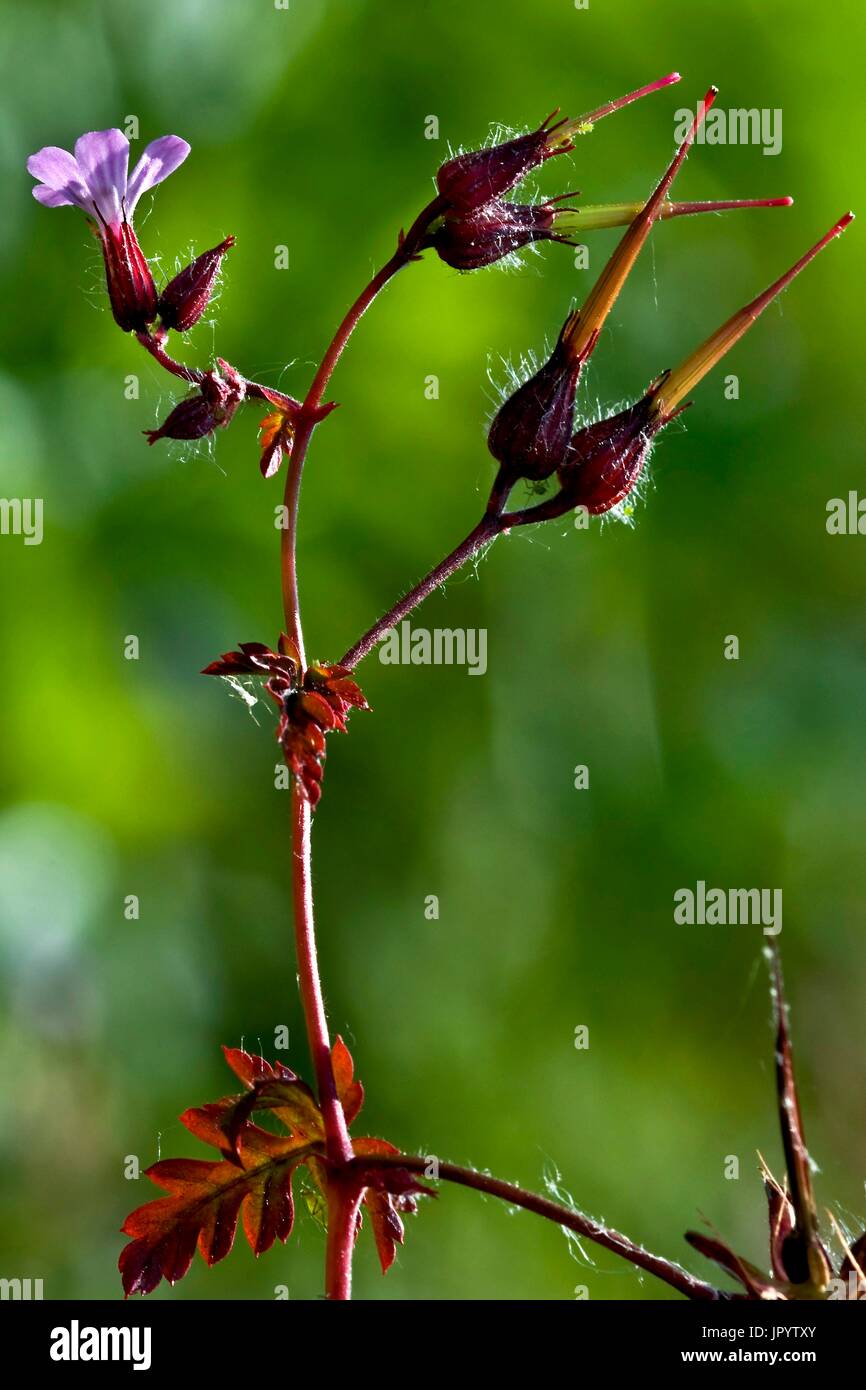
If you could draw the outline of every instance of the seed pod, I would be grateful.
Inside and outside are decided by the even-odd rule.
[[[488,436],[488,447],[513,481],[523,478],[533,481],[541,481],[549,477],[563,460],[570,445],[574,424],[576,386],[583,363],[581,359],[572,360],[566,351],[564,337],[570,318],[566,323],[549,358],[537,372],[504,402],[494,418]]]
[[[162,321],[167,328],[185,332],[197,323],[208,305],[223,257],[229,248],[235,244],[235,237],[229,236],[217,246],[203,253],[174,277],[165,288],[159,297],[157,308]]]
[[[558,219],[575,210],[555,206],[562,199],[576,195],[567,194],[537,205],[521,205],[495,199],[476,212],[464,216],[446,215],[430,242],[444,262],[454,268],[466,271],[488,266],[529,244],[543,240],[574,244],[569,236],[560,234],[556,229]]]
[[[590,132],[597,121],[641,98],[680,80],[678,72],[672,74],[605,104],[577,119],[564,119],[551,124],[558,111],[554,111],[532,132],[481,150],[460,154],[445,162],[437,172],[437,185],[441,196],[462,215],[474,212],[515,186],[531,171],[549,158],[573,150],[575,136]]]
[[[155,430],[144,431],[151,446],[161,438],[191,440],[206,437],[216,429],[227,427],[246,394],[246,383],[233,367],[222,359],[217,359],[220,371],[212,370],[206,373],[199,386],[199,394],[188,397],[177,404],[162,425]]]

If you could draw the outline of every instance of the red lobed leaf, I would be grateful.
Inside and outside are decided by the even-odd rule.
[[[330,701],[323,695],[315,691],[306,691],[298,697],[298,704],[304,715],[326,732],[336,728],[345,731],[345,725],[338,711]]]
[[[394,1207],[393,1201],[389,1194],[369,1188],[365,1195],[363,1203],[369,1215],[382,1273],[386,1274],[392,1265],[396,1256],[396,1246],[404,1244],[405,1234],[404,1223]]]
[[[325,1133],[319,1108],[311,1089],[289,1068],[279,1061],[271,1064],[264,1059],[239,1049],[223,1048],[225,1058],[231,1068],[248,1089],[249,1096],[237,1098],[235,1118],[240,1114],[240,1125],[234,1125],[235,1139],[238,1130],[254,1110],[272,1110],[290,1132],[299,1137],[320,1138]],[[212,1107],[205,1106],[203,1111],[210,1111]]]
[[[394,1167],[371,1168],[366,1176],[369,1184],[365,1191],[362,1205],[368,1212],[383,1274],[387,1273],[395,1259],[397,1246],[404,1243],[405,1229],[399,1212],[416,1212],[415,1195],[437,1196],[433,1190],[420,1183],[410,1170]],[[373,1137],[361,1137],[352,1141],[355,1156],[397,1156],[401,1151],[387,1141]]]
[[[263,1253],[278,1239],[285,1242],[291,1233],[294,1216],[291,1186],[295,1169],[321,1150],[321,1144],[276,1136],[249,1124],[240,1135],[237,1163],[224,1160],[216,1162],[186,1159],[162,1160],[147,1170],[148,1177],[171,1194],[135,1209],[121,1227],[132,1239],[120,1254],[119,1265],[125,1294],[148,1294],[165,1278],[172,1284],[188,1272],[196,1245],[208,1266],[221,1261],[231,1250],[242,1209],[244,1233],[255,1255]]]
[[[251,1117],[255,1101],[255,1094],[250,1092],[238,1096],[226,1097],[219,1101],[188,1109],[180,1117],[180,1122],[197,1138],[217,1149],[232,1163],[238,1163],[237,1149],[240,1132]]]
[[[332,1050],[332,1064],[338,1097],[343,1107],[347,1125],[351,1125],[361,1110],[364,1098],[364,1089],[362,1084],[354,1079],[354,1065],[352,1056],[339,1034],[335,1039]]]
[[[346,719],[352,708],[369,709],[366,699],[349,671],[341,666],[315,663],[303,672],[297,645],[285,634],[281,634],[276,652],[261,643],[240,643],[238,650],[227,652],[204,668],[204,674],[223,676],[251,675],[265,677],[264,689],[277,705],[280,715],[276,733],[287,765],[298,780],[307,799],[314,808],[320,798],[325,750],[325,735],[333,730],[346,731]],[[281,435],[273,438],[272,416],[265,421],[265,450],[262,463],[267,471],[278,465]],[[270,457],[275,449],[278,457]]]
[[[242,1049],[224,1047],[222,1049],[227,1064],[246,1087],[250,1088],[260,1081],[272,1079],[277,1073],[275,1067],[280,1069],[279,1074],[293,1080],[296,1075],[280,1063],[276,1063],[274,1067],[259,1055],[250,1054]]]
[[[221,1261],[231,1251],[240,1217],[249,1246],[257,1256],[290,1236],[294,1218],[292,1179],[297,1167],[306,1164],[316,1185],[326,1197],[329,1183],[322,1116],[311,1089],[286,1066],[236,1048],[223,1048],[226,1061],[245,1087],[243,1093],[187,1110],[180,1118],[193,1135],[221,1151],[221,1160],[171,1159],[155,1163],[145,1174],[169,1194],[135,1209],[121,1228],[131,1238],[118,1258],[125,1295],[150,1293],[164,1277],[172,1284],[187,1273],[197,1248],[208,1265]],[[383,1273],[389,1269],[405,1233],[400,1213],[416,1211],[415,1194],[436,1195],[409,1170],[396,1165],[370,1169],[364,1176],[364,1197]],[[364,1100],[363,1086],[355,1079],[353,1058],[342,1039],[337,1036],[331,1053],[337,1092],[349,1125],[357,1116]],[[398,1156],[400,1151],[387,1141],[363,1136],[352,1142],[356,1156]],[[272,1134],[251,1123],[253,1112],[270,1109],[290,1131],[287,1137]]]

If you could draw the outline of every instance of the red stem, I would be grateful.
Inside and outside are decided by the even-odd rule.
[[[508,529],[502,513],[513,484],[501,468],[491,490],[484,516],[464,540],[396,603],[347,651],[339,664],[352,670],[370,651],[388,630],[398,623],[425,600],[433,590],[441,585],[502,531]]]
[[[330,1186],[326,1273],[326,1297],[341,1301],[351,1298],[352,1259],[361,1189],[341,1176],[354,1155],[334,1077],[329,1034],[318,965],[314,923],[311,872],[311,808],[295,779],[292,785],[292,883],[295,936],[300,992],[326,1138],[326,1152],[333,1174]],[[429,228],[445,207],[438,197],[422,210],[405,236],[401,233],[397,250],[359,295],[342,320],[322,360],[302,404],[277,392],[268,393],[257,382],[246,382],[246,395],[269,400],[279,393],[286,407],[297,407],[297,422],[285,486],[286,525],[281,534],[281,566],[283,605],[287,633],[295,642],[302,667],[306,665],[298,591],[296,545],[298,509],[303,468],[312,434],[321,417],[318,407],[345,346],[366,310],[386,284],[424,249]],[[207,373],[178,363],[165,349],[166,333],[137,332],[138,343],[170,374],[192,385],[202,385]]]
[[[287,470],[284,494],[284,506],[287,520],[286,527],[281,534],[281,564],[283,603],[287,634],[294,640],[302,668],[306,663],[299,600],[296,551],[297,523],[301,480],[306,453],[314,426],[307,418],[301,418],[297,428]]]
[[[160,339],[147,332],[140,332],[136,334],[138,341],[162,367],[173,375],[182,379],[191,384],[200,385],[206,376],[202,370],[187,367],[173,359],[164,349]]]
[[[352,1148],[341,1103],[338,1097],[331,1059],[331,1048],[318,967],[314,922],[310,859],[311,809],[295,779],[292,786],[292,880],[296,946],[300,991],[317,1086],[318,1098],[324,1121],[328,1156],[335,1164],[343,1164],[352,1159]]]
[[[355,1159],[343,1109],[337,1091],[316,949],[311,872],[311,808],[295,779],[291,791],[293,908],[300,994],[325,1130],[327,1156],[331,1165],[325,1283],[328,1300],[343,1301],[351,1299],[352,1261],[358,1214],[364,1186],[358,1179],[372,1167],[395,1166],[424,1174],[429,1160],[408,1156]],[[296,538],[301,479],[308,449],[328,383],[356,326],[384,286],[425,248],[429,228],[444,209],[439,197],[423,209],[389,261],[374,276],[348,310],[329,345],[299,411],[284,493],[287,523],[281,537],[282,590],[286,628],[297,647],[302,666],[305,660],[297,580]],[[438,1178],[493,1195],[513,1205],[525,1208],[616,1253],[695,1300],[725,1297],[678,1266],[642,1249],[626,1237],[565,1206],[485,1174],[443,1162],[438,1165]],[[508,525],[502,514],[511,487],[500,472],[481,521],[457,547],[395,605],[346,653],[341,664],[352,669],[372,648],[383,634],[409,613]],[[177,362],[165,350],[159,337],[143,332],[136,335],[141,345],[168,372],[192,385],[201,385],[206,373]],[[248,395],[267,398],[258,383],[247,382]]]
[[[351,1299],[352,1277],[352,1259],[357,1228],[358,1211],[363,1194],[363,1188],[336,1177],[329,1184],[328,1219],[326,1259],[326,1298],[331,1301],[347,1301]]]
[[[644,1249],[614,1229],[606,1227],[574,1209],[487,1174],[446,1162],[438,1162],[437,1179],[461,1185],[496,1197],[511,1205],[528,1210],[609,1250],[663,1281],[692,1300],[717,1301],[729,1296],[704,1281],[696,1278],[680,1266]],[[372,1156],[354,1160],[352,1166],[362,1172],[372,1168],[393,1167],[429,1175],[430,1157],[400,1156]]]
[[[499,533],[502,528],[499,516],[486,514],[463,541],[406,594],[391,607],[342,657],[339,664],[351,670],[367,655],[388,630],[392,628],[424,601],[435,589],[444,583]]]
[[[292,878],[295,932],[300,991],[326,1136],[326,1151],[332,1167],[330,1188],[326,1264],[326,1298],[347,1301],[351,1296],[352,1258],[361,1192],[355,1183],[346,1184],[340,1173],[354,1156],[343,1109],[336,1090],[327,1021],[318,966],[314,925],[311,871],[311,809],[296,780],[292,787]],[[286,527],[281,534],[281,567],[283,602],[287,633],[296,644],[302,666],[306,665],[299,600],[296,549],[297,523],[302,474],[310,441],[318,420],[318,409],[333,372],[350,337],[368,307],[391,278],[421,251],[430,224],[440,212],[437,199],[420,214],[392,257],[363,290],[344,317],[325,354],[300,409],[285,484]]]
[[[417,258],[424,248],[429,227],[444,210],[444,201],[437,197],[420,212],[407,233],[401,234],[397,249],[392,256],[376,274],[347,311],[330,344],[317,371],[303,405],[304,412],[315,410],[321,403],[331,377],[349,339],[366,311],[383,288],[402,268]]]
[[[366,311],[387,283],[406,265],[418,257],[425,245],[429,228],[443,210],[443,201],[437,197],[421,211],[405,235],[401,234],[397,249],[355,300],[343,318],[326,351],[298,413],[284,496],[288,524],[282,535],[282,580],[284,607],[288,632],[295,639],[303,664],[304,650],[299,614],[296,550],[297,517],[302,476],[310,439],[319,420],[318,411],[335,368],[352,334]]]
[[[317,955],[314,920],[311,861],[311,807],[297,779],[292,780],[292,872],[293,914],[299,986],[309,1047],[315,1072],[317,1093],[325,1128],[326,1152],[337,1174],[352,1158],[353,1152],[342,1105],[337,1093]],[[301,664],[306,665],[298,597],[296,554],[297,514],[302,467],[313,425],[308,419],[302,419],[287,473],[285,501],[289,523],[281,538],[281,560],[286,629],[297,645]],[[335,1176],[330,1184],[325,1277],[325,1295],[330,1300],[348,1300],[351,1296],[352,1259],[358,1201]]]

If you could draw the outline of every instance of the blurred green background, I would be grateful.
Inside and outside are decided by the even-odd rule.
[[[547,196],[578,186],[586,203],[645,196],[673,151],[674,112],[719,83],[719,106],[783,109],[783,151],[705,145],[686,164],[679,198],[794,194],[794,209],[674,222],[658,228],[617,307],[585,384],[588,410],[630,398],[786,267],[863,192],[862,131],[852,116],[865,24],[860,6],[734,2],[713,8],[642,0],[432,2],[162,0],[3,5],[2,438],[3,495],[44,497],[44,544],[0,538],[4,667],[0,837],[2,1276],[43,1277],[46,1297],[118,1297],[119,1223],[157,1189],[124,1177],[124,1158],[206,1154],[174,1117],[232,1089],[220,1043],[273,1050],[274,1028],[291,1029],[290,1065],[309,1071],[290,940],[286,793],[274,789],[270,716],[256,724],[200,667],[239,640],[274,640],[281,619],[273,510],[281,490],[258,476],[255,409],[247,408],[213,448],[144,443],[173,400],[170,380],[116,330],[105,303],[99,255],[78,212],[39,208],[23,163],[33,150],[138,116],[142,143],[170,130],[190,139],[193,155],[138,215],[141,244],[166,272],[230,232],[238,236],[215,313],[178,350],[199,365],[215,350],[249,374],[300,395],[341,313],[424,201],[449,146],[478,146],[494,122],[527,129],[558,104],[573,115],[677,67],[684,82],[607,121],[537,181]],[[673,891],[696,883],[783,888],[785,954],[808,1138],[822,1169],[818,1197],[844,1221],[863,1218],[866,1167],[864,675],[866,539],[825,533],[826,501],[863,487],[862,234],[856,224],[763,319],[660,445],[637,528],[557,525],[501,541],[479,569],[432,598],[418,624],[488,628],[489,674],[365,662],[361,676],[373,709],[332,742],[313,844],[322,963],[332,1026],[347,1038],[369,1095],[360,1130],[539,1187],[555,1168],[579,1206],[713,1278],[681,1238],[703,1215],[747,1256],[765,1263],[765,1221],[755,1150],[779,1167],[768,1001],[757,928],[675,926]],[[566,248],[551,247],[516,270],[458,275],[430,256],[403,274],[363,323],[330,393],[343,404],[314,441],[303,492],[299,565],[309,651],[332,660],[475,522],[492,472],[482,433],[507,361],[545,345],[591,281]],[[555,1228],[453,1188],[413,1220],[396,1268],[382,1280],[368,1232],[360,1241],[355,1289],[362,1298],[502,1299],[659,1298],[667,1292],[603,1252],[585,1267]],[[292,1241],[256,1263],[240,1236],[231,1258],[154,1297],[267,1298],[284,1282],[295,1299],[320,1295],[323,1235],[303,1212]],[[618,233],[593,235],[590,266],[598,270]],[[740,400],[724,399],[725,370],[740,376]],[[573,790],[574,765],[590,766],[590,790]],[[725,635],[740,636],[740,661],[723,660]],[[140,896],[140,921],[124,920],[126,895]],[[140,637],[140,660],[123,659],[126,635]],[[725,1156],[740,1156],[740,1181],[724,1178]],[[590,1027],[589,1051],[574,1050],[577,1025]],[[289,247],[289,270],[274,269],[275,246]],[[427,895],[440,896],[439,921],[424,917]]]

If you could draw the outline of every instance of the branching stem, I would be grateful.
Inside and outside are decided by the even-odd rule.
[[[329,1035],[318,966],[314,924],[311,867],[311,809],[295,778],[292,788],[292,878],[296,945],[300,990],[333,1176],[330,1187],[326,1265],[326,1297],[343,1301],[351,1297],[352,1259],[360,1191],[340,1178],[340,1169],[352,1161],[352,1147],[334,1078]],[[297,561],[297,523],[303,467],[325,391],[349,338],[370,304],[392,277],[419,254],[428,230],[440,209],[436,200],[421,213],[386,265],[376,274],[345,315],[324,356],[299,411],[285,484],[286,527],[281,531],[281,568],[285,629],[296,645],[303,667],[306,663],[299,599]]]
[[[355,1158],[334,1076],[330,1039],[318,964],[314,919],[311,862],[311,808],[296,778],[291,791],[292,894],[299,987],[325,1133],[329,1181],[325,1290],[328,1300],[343,1301],[351,1299],[352,1261],[359,1208],[371,1169],[392,1167],[426,1175],[429,1159],[405,1155]],[[334,370],[363,315],[390,280],[428,245],[428,233],[444,207],[438,197],[423,209],[390,258],[373,277],[344,316],[300,405],[284,396],[285,405],[295,409],[296,423],[283,496],[287,522],[281,533],[282,594],[286,631],[297,647],[302,667],[306,665],[297,575],[297,525],[302,476],[310,441],[322,414],[321,407]],[[679,1266],[642,1248],[620,1233],[567,1206],[481,1172],[448,1163],[438,1163],[437,1178],[497,1197],[510,1205],[526,1209],[618,1255],[692,1299],[713,1300],[726,1296]],[[512,482],[500,469],[481,520],[457,546],[394,605],[346,652],[340,664],[353,669],[384,635],[504,531],[536,518],[524,512],[504,513]],[[138,332],[138,342],[168,372],[191,385],[202,385],[207,373],[178,363],[165,349],[166,333]],[[246,396],[273,401],[275,393],[253,381],[245,382]]]
[[[511,488],[505,473],[501,470],[493,486],[484,516],[463,541],[387,611],[341,658],[340,665],[353,669],[372,649],[388,630],[392,628],[416,608],[434,591],[471,560],[498,535],[509,528],[508,517],[503,515],[503,509]]]
[[[458,546],[388,610],[341,658],[340,665],[351,670],[365,657],[387,632],[398,624],[433,592],[474,557],[486,545],[495,538],[502,528],[497,517],[485,516]]]
[[[204,380],[206,374],[199,369],[190,368],[178,362],[168,354],[163,345],[166,335],[161,337],[149,332],[138,332],[136,337],[141,346],[168,372],[192,385],[200,385]]]
[[[680,1266],[648,1251],[617,1231],[593,1220],[577,1210],[482,1172],[445,1162],[437,1162],[437,1180],[454,1183],[495,1197],[509,1204],[532,1212],[622,1257],[635,1266],[653,1275],[693,1300],[716,1301],[727,1296],[711,1285],[693,1276]],[[360,1171],[391,1167],[428,1175],[431,1160],[427,1157],[396,1155],[355,1159],[352,1166]]]

